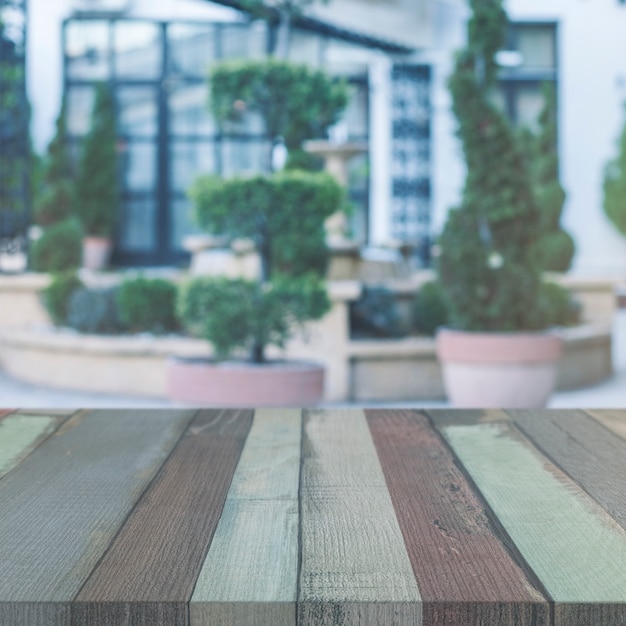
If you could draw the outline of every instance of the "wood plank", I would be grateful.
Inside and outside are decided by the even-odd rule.
[[[16,466],[50,435],[59,427],[64,418],[46,415],[32,415],[28,416],[17,413],[12,413],[5,416],[0,422],[0,479]]]
[[[0,409],[0,420],[7,415],[8,415],[14,412],[16,410],[14,409]]]
[[[626,409],[616,410],[592,410],[586,409],[585,412],[598,421],[610,430],[625,439],[626,439]]]
[[[425,415],[414,411],[366,410],[366,415],[399,522],[424,605],[423,622],[425,626],[442,626],[452,624],[495,624],[502,626],[524,624],[549,625],[548,601],[535,587],[498,537],[482,502],[455,464],[453,455],[430,425]]]
[[[231,481],[252,422],[252,410],[215,410],[201,412],[195,419],[139,502],[102,559],[76,598],[72,611],[72,624],[96,626],[101,624],[114,625],[131,623],[149,626],[188,624],[188,603],[221,514]],[[135,615],[131,621],[127,621],[129,613]]]
[[[298,564],[298,500],[302,422],[300,409],[265,409],[255,411],[254,421],[234,476],[218,526],[192,596],[190,614],[192,626],[212,626],[216,624],[266,624],[290,626],[295,624]]]
[[[555,603],[555,626],[588,626],[592,624],[623,624],[626,596],[626,533],[597,503],[535,449],[525,437],[509,423],[451,426],[443,428],[444,435],[519,551],[541,581]]]
[[[23,408],[16,411],[20,414],[27,415],[38,415],[42,414],[47,415],[64,416],[68,417],[78,412],[81,409],[73,408],[38,408]]]
[[[511,418],[508,414],[499,409],[429,409],[423,413],[428,415],[432,421],[440,427],[444,427],[450,425],[470,425],[482,423],[491,423],[510,422]]]
[[[176,444],[195,413],[189,410],[102,410],[81,412],[70,418],[43,444],[0,481],[0,523],[3,539],[0,543],[0,597],[5,613],[0,615],[0,624],[11,610],[11,603],[49,603],[49,612],[53,612],[73,598],[103,554],[134,504]],[[28,624],[47,623],[45,614],[41,614],[41,621]]]
[[[382,625],[408,623],[418,625],[422,623],[421,599],[384,477],[363,411],[357,410],[305,410],[301,479],[301,565],[299,585],[298,624],[328,625],[369,623]]]
[[[568,474],[612,516],[622,527],[626,530],[626,441],[621,438],[581,411],[547,410],[517,410],[509,412],[516,424],[533,442],[542,453]]]

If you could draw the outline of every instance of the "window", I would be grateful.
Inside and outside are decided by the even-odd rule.
[[[507,32],[506,48],[521,53],[521,64],[516,67],[500,68],[498,90],[494,95],[494,100],[507,114],[516,125],[526,126],[532,129],[536,126],[538,117],[544,106],[543,84],[547,82],[556,85],[558,77],[557,72],[557,31],[555,23],[511,23]]]

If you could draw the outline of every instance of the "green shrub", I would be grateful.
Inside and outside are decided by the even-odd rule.
[[[84,141],[76,183],[76,211],[87,235],[108,237],[112,236],[118,216],[118,171],[116,145],[116,128],[114,102],[112,92],[107,84],[101,83],[97,88],[90,130]]]
[[[444,326],[448,323],[448,310],[443,291],[438,281],[430,281],[423,284],[415,296],[412,305],[412,310],[413,326],[416,332],[426,335],[433,336],[439,327]]]
[[[295,330],[309,320],[320,319],[331,307],[322,281],[313,274],[296,278],[277,276],[271,283],[264,285],[251,281],[206,277],[194,278],[179,291],[178,311],[184,325],[191,332],[204,338],[212,344],[218,358],[224,359],[238,350],[251,350],[256,346],[275,345],[282,348]]]
[[[401,329],[401,321],[396,300],[395,294],[388,289],[380,287],[364,287],[360,299],[350,305],[350,327],[352,336],[361,338],[366,337],[398,337],[404,334]]]
[[[51,282],[42,292],[43,303],[55,325],[62,325],[67,323],[69,301],[73,293],[84,286],[82,282],[74,270],[71,270],[53,275]]]
[[[614,159],[609,162],[605,168],[603,188],[604,194],[604,209],[607,216],[619,232],[626,236],[626,126],[625,124],[619,139],[617,154]]]
[[[75,291],[69,299],[67,320],[68,326],[82,333],[99,334],[116,334],[127,330],[120,318],[117,303],[117,287],[103,289],[91,289],[83,288]]]
[[[225,180],[212,176],[199,178],[190,191],[190,195],[195,204],[197,219],[200,226],[211,233],[253,239],[264,260],[267,278],[272,271],[300,275],[313,271],[323,275],[328,261],[324,224],[325,220],[342,206],[343,192],[340,186],[329,174],[298,171],[285,171],[269,176],[258,176]]]
[[[540,291],[539,305],[537,313],[540,319],[536,325],[541,327],[562,326],[573,326],[581,323],[582,306],[572,296],[570,292],[565,288],[557,284],[547,282],[542,284]]]
[[[565,272],[570,269],[572,260],[575,253],[575,245],[571,236],[565,230],[559,229],[546,234],[535,244],[534,249],[538,263],[545,271],[558,272]]]
[[[441,251],[438,261],[439,278],[449,305],[450,323],[456,328],[472,331],[511,331],[535,329],[541,278],[541,272],[533,253],[533,244],[541,234],[540,212],[535,199],[527,166],[527,160],[508,121],[489,98],[489,92],[494,87],[497,74],[496,53],[503,46],[507,18],[500,0],[471,0],[472,16],[468,24],[469,34],[467,47],[457,56],[455,69],[449,82],[454,110],[467,167],[467,175],[460,208],[451,209],[439,242]]]
[[[34,270],[40,272],[60,272],[79,267],[82,262],[82,241],[83,235],[79,224],[75,219],[70,218],[54,224],[45,229],[42,235],[33,245],[31,251],[31,265]]]
[[[175,284],[163,279],[151,279],[139,277],[126,280],[120,285],[118,295],[118,305],[121,320],[133,331],[140,332],[164,333],[176,330],[177,322],[175,311],[177,290]]]

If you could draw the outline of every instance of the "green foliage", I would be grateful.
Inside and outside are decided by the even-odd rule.
[[[44,230],[42,235],[33,245],[31,249],[31,265],[34,270],[40,272],[59,272],[80,267],[82,259],[82,242],[83,234],[80,226],[74,218],[69,218],[53,224]]]
[[[413,327],[417,333],[431,336],[434,335],[439,327],[444,326],[448,323],[448,309],[442,287],[438,281],[430,281],[423,284],[415,296],[412,305],[412,309]]]
[[[236,121],[242,117],[246,111],[259,113],[264,120],[267,136],[272,139],[282,136],[289,150],[300,149],[303,140],[324,137],[328,128],[338,121],[348,102],[348,93],[345,83],[329,78],[323,71],[313,69],[308,66],[295,64],[283,61],[227,60],[213,67],[210,76],[210,107],[218,122]]]
[[[574,241],[570,235],[562,229],[560,222],[566,195],[559,181],[559,164],[557,148],[557,127],[556,94],[553,86],[547,83],[544,86],[545,105],[539,119],[539,131],[536,136],[528,130],[523,134],[522,139],[528,158],[528,165],[536,201],[540,212],[540,221],[541,233],[533,247],[533,253],[536,257],[539,267],[545,271],[564,272],[570,268],[575,251]]]
[[[126,329],[120,317],[117,303],[118,287],[102,289],[90,289],[84,288],[73,291],[68,304],[67,325],[79,332],[93,334],[118,334]]]
[[[56,133],[48,148],[48,152],[43,167],[41,188],[37,189],[34,206],[36,222],[44,227],[71,217],[74,213],[75,191],[70,157],[67,142],[66,111],[64,102],[56,124]]]
[[[539,299],[539,305],[537,309],[537,315],[539,319],[537,326],[545,327],[560,326],[573,326],[581,323],[582,307],[571,295],[567,289],[557,284],[546,282],[541,285]]]
[[[68,270],[53,275],[50,284],[42,291],[43,302],[45,307],[53,321],[57,325],[67,324],[69,301],[74,292],[84,287],[83,283],[77,275],[75,270]]]
[[[198,179],[189,193],[196,206],[197,220],[200,226],[212,233],[254,239],[258,249],[266,254],[268,265],[273,270],[297,276],[312,271],[323,273],[326,267],[328,256],[325,240],[324,221],[342,206],[343,191],[336,181],[327,173],[310,173],[296,170],[277,173],[271,176],[261,176],[224,180],[211,176]]]
[[[604,201],[603,205],[606,214],[615,227],[626,237],[626,125],[625,123],[618,145],[618,153],[616,157],[608,163],[605,169],[603,186],[604,196]]]
[[[113,235],[118,213],[118,171],[116,149],[116,128],[113,96],[108,85],[101,83],[97,89],[90,131],[84,140],[76,184],[76,211],[80,218],[87,235],[109,237]]]
[[[287,161],[284,170],[302,170],[314,172],[324,171],[324,162],[322,158],[307,152],[301,149],[296,149],[289,152]]]
[[[471,0],[473,15],[469,23],[469,45],[457,57],[455,70],[449,81],[454,112],[458,120],[458,135],[461,140],[467,166],[467,175],[461,206],[450,211],[440,241],[441,253],[438,264],[439,277],[449,306],[450,322],[453,326],[467,330],[488,331],[513,331],[534,328],[537,323],[536,312],[541,281],[540,270],[533,255],[532,248],[541,231],[540,212],[532,192],[526,159],[506,118],[491,102],[488,95],[495,78],[494,55],[502,43],[506,18],[499,0]]]
[[[218,358],[224,359],[238,350],[250,350],[256,345],[275,345],[282,348],[296,329],[308,320],[320,319],[330,308],[330,303],[321,279],[313,274],[297,277],[276,276],[271,283],[263,285],[252,281],[202,277],[191,280],[180,291],[178,302],[178,312],[186,328],[211,342]]]
[[[162,279],[150,279],[142,277],[127,279],[120,285],[118,295],[118,303],[120,318],[133,332],[146,332],[161,333],[174,331],[177,327],[177,321],[175,311],[177,291],[176,286],[169,281]]]
[[[377,337],[382,338],[398,337],[404,334],[401,329],[401,322],[395,295],[391,290],[380,287],[364,287],[360,299],[350,305],[350,323],[351,335],[361,338],[366,337]]]

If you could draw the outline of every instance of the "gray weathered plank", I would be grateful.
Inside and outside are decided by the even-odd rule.
[[[590,410],[586,409],[585,412],[605,426],[607,428],[623,438],[626,439],[626,409],[604,410]],[[624,402],[626,405],[626,397]]]
[[[209,626],[215,624],[272,624],[278,626],[294,624],[297,589],[298,549],[298,498],[301,440],[301,409],[262,409],[255,412],[254,420],[231,485],[221,518],[195,587],[190,607],[191,626]]]
[[[421,599],[382,470],[363,411],[358,410],[340,411],[317,410],[305,412],[301,482],[301,563],[298,624],[341,624],[376,623],[382,625],[400,623],[421,624],[422,610]]]
[[[12,608],[10,603],[50,603],[51,612],[74,597],[102,555],[134,504],[177,442],[195,413],[189,410],[104,410],[78,413],[65,422],[62,427],[0,482],[0,524],[3,540],[0,544],[0,602],[4,603],[4,615],[0,615],[0,624]],[[46,623],[42,614],[40,623]]]

